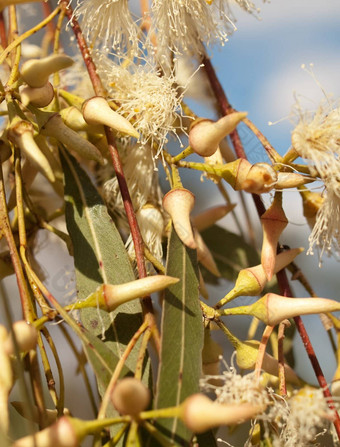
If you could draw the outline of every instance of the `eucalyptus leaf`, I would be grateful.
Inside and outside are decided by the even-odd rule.
[[[201,376],[201,354],[203,346],[203,333],[202,314],[198,297],[198,273],[196,251],[190,249],[183,244],[172,227],[167,256],[167,274],[179,278],[180,282],[170,287],[166,291],[163,303],[162,326],[161,354],[155,402],[156,408],[163,408],[177,406],[189,396],[199,391],[199,380]],[[177,417],[170,419],[158,419],[157,428],[165,435],[180,445],[188,445],[193,435]]]
[[[78,300],[84,299],[92,293],[103,283],[114,284],[124,283],[135,279],[134,274],[121,237],[111,218],[108,214],[107,209],[88,176],[73,157],[61,148],[61,159],[64,171],[65,181],[66,218],[67,228],[74,246],[74,260],[76,273],[77,295]],[[103,395],[116,365],[129,342],[142,323],[142,315],[140,302],[136,300],[123,305],[114,311],[110,313],[94,308],[85,309],[81,313],[81,319],[84,326],[92,336],[90,344],[84,342],[84,349],[97,377],[100,393]],[[139,341],[125,363],[126,367],[121,376],[125,375],[129,370],[134,371],[138,355]],[[146,357],[143,380],[148,384],[150,377],[150,362]],[[113,408],[107,415],[113,415]]]

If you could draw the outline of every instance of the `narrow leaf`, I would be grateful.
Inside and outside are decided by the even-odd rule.
[[[203,333],[202,316],[198,296],[198,274],[196,252],[183,245],[173,228],[169,242],[167,265],[167,274],[180,278],[180,282],[168,288],[165,293],[165,297],[163,302],[161,355],[157,386],[156,403],[156,408],[164,408],[178,405],[187,397],[199,391],[199,381],[201,374],[201,353],[203,345]],[[182,445],[187,445],[193,435],[178,418],[172,419],[160,419],[157,423],[157,427],[172,440]]]
[[[65,180],[66,219],[68,231],[73,243],[78,299],[84,299],[96,290],[98,286],[104,283],[115,284],[124,283],[135,279],[131,265],[119,233],[107,212],[106,207],[96,189],[87,175],[81,168],[73,157],[65,151],[61,149],[61,158],[64,170]],[[86,309],[81,312],[81,319],[84,326],[92,336],[100,336],[103,340],[93,338],[90,343],[84,343],[84,348],[96,374],[101,393],[103,393],[111,377],[109,371],[113,371],[126,346],[142,323],[141,305],[137,300],[120,306],[115,312],[108,313],[98,309]],[[134,371],[138,353],[138,343],[128,358],[126,366]],[[146,362],[144,381],[148,382],[149,362]],[[102,367],[109,364],[109,369]],[[126,369],[123,375],[129,370]],[[106,371],[103,377],[102,372]]]

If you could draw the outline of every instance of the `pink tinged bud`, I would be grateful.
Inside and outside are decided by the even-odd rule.
[[[235,208],[236,204],[232,204],[228,205],[225,205],[213,207],[208,209],[196,216],[192,218],[192,222],[194,227],[200,232],[201,232],[215,224],[218,221],[227,215],[231,211]]]
[[[80,423],[68,417],[64,416],[51,426],[32,435],[19,439],[12,444],[12,447],[79,447],[81,440],[88,434],[82,430],[81,431]]]
[[[63,144],[70,150],[72,150],[77,153],[81,156],[87,159],[94,160],[102,164],[104,163],[103,158],[98,149],[91,143],[85,139],[81,137],[78,133],[74,131],[65,125],[60,115],[55,113],[41,126],[40,133],[46,136],[52,137],[59,141]]]
[[[261,221],[263,229],[263,241],[261,253],[261,263],[269,281],[271,279],[274,273],[275,264],[278,240],[287,225],[288,221],[282,207],[282,197],[280,193],[276,193],[273,203],[261,217]]]
[[[18,321],[13,324],[13,329],[18,348],[20,352],[26,352],[30,350],[35,348],[38,338],[38,333],[35,327],[22,320],[23,321]],[[4,343],[4,348],[8,355],[12,355],[15,354],[15,348],[13,339],[12,335],[8,335],[8,336]]]
[[[225,165],[223,171],[222,175],[225,180],[237,191],[242,190],[248,174],[250,169],[252,166],[247,159],[238,159]]]
[[[18,121],[8,129],[7,134],[8,139],[17,146],[37,169],[51,182],[55,182],[55,177],[51,167],[46,157],[41,151],[37,145],[34,139],[33,134],[33,126],[30,122],[26,121]]]
[[[261,293],[267,283],[267,277],[261,263],[260,265],[241,270],[235,283],[235,287],[215,306],[219,308],[228,302],[240,296],[256,296]],[[292,262],[299,253],[303,252],[304,248],[294,248],[296,249],[287,250],[282,252],[276,256],[274,271],[274,275]]]
[[[121,115],[113,110],[111,108],[105,98],[101,97],[93,97],[88,100],[83,104],[82,109],[83,115],[86,122],[91,125],[105,125],[119,132],[133,137],[139,139],[139,134],[129,121]]]
[[[272,326],[279,324],[282,320],[292,318],[300,315],[315,314],[339,311],[340,309],[340,303],[336,301],[324,298],[289,298],[272,293],[268,293],[251,306],[248,306],[250,315],[255,316],[266,324]]]
[[[235,347],[236,349],[236,361],[239,368],[244,369],[255,369],[256,364],[260,342],[255,340],[249,340],[241,342],[239,341]],[[262,365],[262,369],[266,372],[277,377],[278,375],[278,360],[266,352],[265,352]],[[284,367],[286,380],[290,383],[298,385],[300,384],[300,380],[294,371],[289,365],[285,364]]]
[[[255,163],[250,169],[242,186],[242,189],[246,191],[246,192],[258,194],[266,193],[273,189],[277,182],[277,173],[269,164],[265,163]]]
[[[208,157],[212,155],[217,151],[220,141],[236,129],[236,127],[248,114],[244,112],[235,112],[221,118],[221,119],[215,122],[205,119],[200,119],[193,123],[189,132],[189,144],[194,151],[196,153],[204,157]]]
[[[138,379],[130,377],[121,380],[116,386],[113,391],[111,398],[113,404],[116,409],[120,414],[124,415],[128,415],[135,417],[142,411],[146,410],[150,403],[151,395],[149,389]]]
[[[61,54],[52,54],[52,55],[39,59],[32,59],[25,62],[22,67],[21,72],[21,76],[26,83],[31,87],[39,88],[44,86],[48,81],[49,76],[54,73],[60,70],[70,67],[75,62],[69,56]]]
[[[170,216],[177,234],[183,243],[192,249],[196,249],[197,247],[190,219],[190,214],[194,206],[195,200],[194,194],[190,191],[184,188],[177,188],[169,191],[163,198],[163,208]]]
[[[194,229],[194,236],[197,248],[197,258],[200,263],[210,272],[214,275],[218,277],[222,276],[221,275],[216,264],[212,255],[209,249],[205,243],[202,237],[198,231]]]
[[[315,179],[307,177],[307,176],[300,174],[296,173],[292,173],[278,172],[277,175],[277,181],[275,185],[275,189],[279,190],[287,188],[294,188],[299,187],[311,182],[315,181]]]
[[[114,285],[104,284],[97,289],[94,293],[84,300],[71,305],[70,308],[75,309],[90,307],[99,307],[108,311],[112,311],[122,304],[138,298],[142,298],[156,292],[163,290],[168,287],[179,282],[179,279],[165,275],[155,275],[118,285]]]
[[[51,103],[54,97],[54,90],[52,84],[48,81],[44,86],[36,88],[28,86],[24,87],[20,90],[21,101],[24,106],[31,104],[36,107],[40,108],[45,107]]]
[[[184,423],[189,429],[195,433],[202,433],[211,428],[218,427],[222,425],[232,425],[241,423],[256,416],[260,412],[264,411],[264,406],[255,406],[250,404],[228,405],[219,404],[212,401],[207,397],[201,394],[194,394],[185,400],[182,405],[182,419]]]

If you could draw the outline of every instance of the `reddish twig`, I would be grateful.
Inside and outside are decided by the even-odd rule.
[[[340,440],[340,418],[334,404],[332,396],[310,340],[304,325],[300,317],[295,317],[294,320],[299,333],[319,384],[327,401],[329,408],[335,412],[335,420],[333,421],[337,434]],[[231,106],[217,77],[214,69],[210,61],[207,57],[204,57],[202,62],[204,63],[206,72],[221,112],[224,115],[235,110]],[[283,270],[277,274],[278,282],[282,295],[291,297],[292,293],[288,281],[285,270]],[[246,155],[239,137],[237,131],[233,131],[236,136],[231,133],[231,137],[237,156],[240,158],[246,158]],[[260,197],[256,194],[252,194],[259,216],[260,216],[265,212],[265,208]]]
[[[114,135],[110,127],[104,126],[110,154],[119,185],[134,245],[139,277],[143,278],[147,276],[144,257],[144,245],[135,213],[133,207],[131,198],[126,181],[120,157],[117,149]],[[90,53],[86,42],[78,22],[76,19],[70,6],[68,0],[61,0],[61,5],[65,11],[65,13],[69,20],[73,31],[77,40],[79,48],[86,66],[92,85],[96,95],[106,97],[106,92],[97,73],[96,68]],[[159,349],[159,336],[154,316],[152,302],[150,297],[146,297],[142,299],[144,315],[152,331],[156,344]]]
[[[7,47],[7,35],[5,22],[3,12],[4,11],[0,11],[0,42],[2,47],[5,48]]]

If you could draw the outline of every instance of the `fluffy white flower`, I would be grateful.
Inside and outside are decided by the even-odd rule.
[[[128,0],[77,0],[77,6],[74,11],[75,16],[81,20],[82,28],[84,34],[91,45],[95,48],[101,48],[109,52],[115,53],[119,56],[123,55],[134,56],[138,49],[138,35],[139,29],[131,16],[128,5]]]
[[[340,107],[331,107],[328,103],[319,107],[315,114],[309,113],[303,113],[299,109],[300,121],[292,133],[292,143],[294,148],[299,155],[308,161],[310,168],[312,174],[317,172],[324,183],[326,188],[324,193],[325,199],[317,214],[315,225],[309,238],[310,246],[308,253],[312,254],[314,244],[321,248],[320,259],[325,251],[330,253],[333,249],[339,254],[340,242]]]
[[[158,155],[163,146],[167,141],[167,136],[169,132],[176,133],[175,119],[181,117],[181,98],[175,85],[175,80],[174,76],[161,76],[159,72],[149,64],[141,66],[131,64],[128,69],[121,66],[114,65],[107,59],[99,58],[97,65],[101,78],[105,80],[105,84],[109,86],[108,90],[110,98],[120,105],[119,111],[130,121],[132,122],[135,128],[141,135],[140,142],[143,144],[149,143],[152,147],[155,142],[159,146]]]
[[[310,387],[305,387],[299,391],[287,400],[289,412],[285,414],[282,422],[283,426],[279,436],[274,438],[273,447],[285,447],[308,446],[314,444],[315,438],[321,434],[319,430],[325,428],[334,415],[328,406],[321,389],[314,389]]]
[[[313,254],[313,249],[314,245],[320,248],[320,259],[325,251],[329,254],[334,252],[340,256],[340,198],[331,187],[330,188],[326,188],[325,199],[318,212],[316,217],[316,221],[311,234],[310,233],[309,240],[310,246],[307,254]]]

